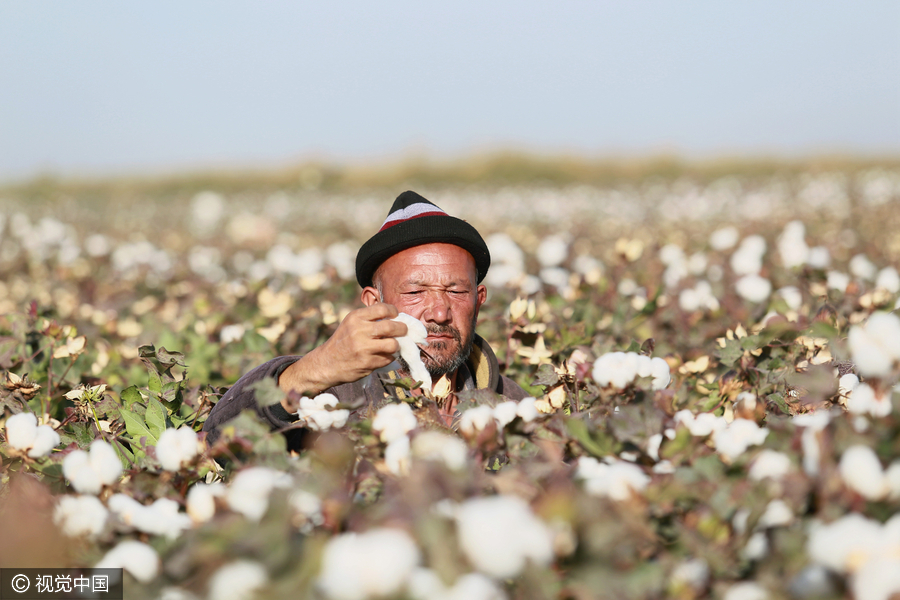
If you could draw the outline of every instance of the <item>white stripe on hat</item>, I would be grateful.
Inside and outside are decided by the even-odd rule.
[[[390,214],[382,225],[381,230],[392,225],[395,222],[404,221],[421,215],[425,213],[437,213],[446,215],[447,213],[438,207],[432,204],[419,202],[405,207]]]

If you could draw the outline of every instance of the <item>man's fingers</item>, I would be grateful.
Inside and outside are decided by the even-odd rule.
[[[375,338],[392,338],[407,336],[408,330],[406,324],[388,319],[383,320],[372,323],[371,328],[371,335]]]
[[[398,316],[399,312],[395,306],[387,303],[378,303],[359,309],[357,309],[360,319],[366,321],[377,321],[385,319],[392,319]]]

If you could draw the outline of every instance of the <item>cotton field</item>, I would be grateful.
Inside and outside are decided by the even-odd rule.
[[[900,172],[891,166],[633,177],[608,182],[398,184],[397,188],[310,185],[216,186],[6,188],[0,199],[0,566],[113,567],[124,569],[127,598],[510,599],[885,599],[900,593],[900,315]],[[200,431],[212,405],[243,373],[274,356],[307,352],[325,341],[358,301],[355,252],[383,221],[394,197],[408,187],[478,228],[490,247],[489,294],[476,329],[493,347],[504,371],[532,395],[516,402],[481,391],[460,392],[461,415],[453,429],[433,418],[434,400],[401,398],[376,410],[344,405],[329,393],[301,400],[298,416],[311,435],[307,450],[287,453],[283,435],[245,412],[211,446]],[[267,405],[281,401],[275,383],[255,393]]]

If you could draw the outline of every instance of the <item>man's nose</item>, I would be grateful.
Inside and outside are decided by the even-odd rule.
[[[441,324],[449,323],[452,317],[449,299],[446,294],[438,292],[434,292],[427,295],[425,311],[423,313],[423,317],[426,322]]]

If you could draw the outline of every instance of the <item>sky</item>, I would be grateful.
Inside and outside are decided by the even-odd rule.
[[[609,157],[672,153],[695,157],[773,154],[788,157],[833,153],[900,156],[900,3],[895,0],[848,1],[810,0],[755,0],[751,2],[610,0],[447,2],[345,0],[339,3],[282,1],[157,0],[153,2],[0,0],[0,182],[42,175],[103,175],[182,171],[221,166],[278,167],[305,160],[382,161],[424,154],[436,158],[501,149],[551,154],[564,152]]]

